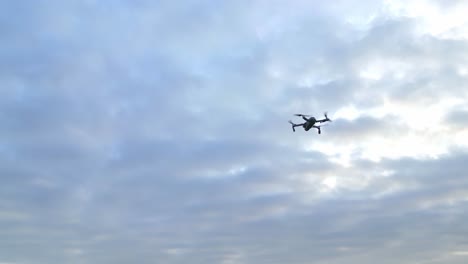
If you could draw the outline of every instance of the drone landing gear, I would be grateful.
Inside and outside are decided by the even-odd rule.
[[[312,127],[317,128],[318,132],[318,134],[321,134],[321,127],[319,126],[314,126]]]
[[[298,126],[291,121],[287,121],[292,125],[292,129],[294,133],[295,131],[295,126]]]

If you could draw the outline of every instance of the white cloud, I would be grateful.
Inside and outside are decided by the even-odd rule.
[[[449,3],[450,1],[441,2],[425,0],[414,0],[412,1],[386,1],[390,11],[396,15],[401,16],[407,16],[418,19],[419,23],[419,29],[422,34],[429,34],[443,38],[459,38],[466,39],[468,36],[467,24],[468,26],[468,19],[465,14],[468,10],[468,5],[460,0],[454,4]]]

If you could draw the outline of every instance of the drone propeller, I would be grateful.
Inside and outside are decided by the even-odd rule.
[[[332,122],[332,121],[328,116],[328,112],[324,112],[325,119],[328,121]],[[296,116],[307,117],[312,117],[312,115],[297,114],[293,114]]]

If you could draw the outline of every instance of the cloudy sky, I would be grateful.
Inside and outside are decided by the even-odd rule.
[[[462,264],[468,259],[468,40],[468,2],[453,0],[335,0],[262,0],[214,1],[209,0],[151,1],[40,0],[36,1],[0,1],[0,264],[188,263],[255,264],[289,263],[294,264]],[[333,120],[321,133],[299,129],[294,133],[287,121],[301,122],[295,113],[313,114],[320,119],[326,110]]]

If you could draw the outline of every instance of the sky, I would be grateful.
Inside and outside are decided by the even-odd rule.
[[[34,1],[0,1],[0,264],[182,263],[259,264],[289,263],[294,264],[462,264],[468,257],[468,70],[468,2],[460,0],[333,0],[256,0],[216,1],[207,0],[153,1],[38,0]],[[322,134],[297,128],[295,134],[287,121],[300,122],[299,112],[321,118],[326,110],[333,121],[322,128]]]

